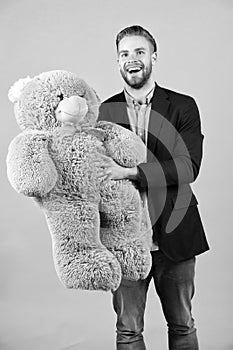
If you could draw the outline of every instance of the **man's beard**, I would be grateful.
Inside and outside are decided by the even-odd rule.
[[[152,63],[151,61],[147,67],[143,64],[142,65],[142,69],[139,73],[141,74],[139,75],[135,74],[135,76],[131,77],[130,76],[130,75],[125,68],[120,68],[120,72],[122,76],[122,77],[128,85],[135,89],[139,89],[143,87],[146,83],[150,77],[152,72]],[[128,77],[129,75],[129,79]]]

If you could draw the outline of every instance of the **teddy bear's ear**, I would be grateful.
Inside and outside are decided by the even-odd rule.
[[[101,104],[101,100],[96,91],[92,88],[92,89],[96,96],[98,103]]]
[[[19,99],[22,92],[22,91],[26,85],[26,84],[32,80],[28,75],[26,78],[22,78],[17,81],[13,84],[9,90],[8,95],[9,100],[13,103],[17,102]]]

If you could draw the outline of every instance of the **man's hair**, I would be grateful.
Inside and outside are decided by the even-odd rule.
[[[124,37],[129,36],[142,36],[146,38],[152,45],[154,53],[155,52],[157,52],[157,45],[155,40],[153,36],[147,30],[142,27],[138,25],[134,25],[125,28],[118,33],[116,39],[116,44],[117,50],[118,52],[119,43]]]

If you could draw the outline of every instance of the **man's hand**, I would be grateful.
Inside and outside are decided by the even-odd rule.
[[[96,160],[95,163],[99,169],[98,176],[101,181],[105,181],[111,179],[118,180],[127,178],[133,180],[137,180],[138,171],[137,168],[138,167],[130,168],[123,167],[118,164],[111,158],[107,156],[100,154],[101,160]]]

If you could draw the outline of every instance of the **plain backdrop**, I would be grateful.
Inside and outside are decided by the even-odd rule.
[[[128,25],[139,24],[146,27],[158,41],[158,61],[154,71],[155,80],[162,86],[193,96],[197,101],[201,115],[204,138],[204,154],[201,172],[193,187],[199,201],[199,207],[212,251],[198,257],[196,272],[196,292],[193,304],[193,312],[198,330],[201,350],[233,350],[232,313],[233,278],[232,185],[233,168],[232,164],[233,126],[232,103],[232,73],[233,51],[232,47],[233,25],[233,0],[179,0],[115,1],[101,0],[97,1],[69,0],[0,0],[0,68],[1,130],[0,144],[1,168],[0,273],[0,350],[110,350],[115,348],[115,317],[111,303],[111,293],[66,290],[58,280],[53,265],[50,236],[43,213],[35,206],[32,200],[16,193],[7,181],[5,160],[9,143],[20,132],[14,117],[12,104],[7,99],[8,88],[17,80],[28,75],[32,77],[44,71],[56,69],[65,69],[76,73],[95,88],[102,100],[122,89],[122,83],[116,62],[115,39],[117,32]],[[147,304],[145,324],[145,336],[148,349],[166,350],[167,346],[166,326],[156,294],[151,283]]]

